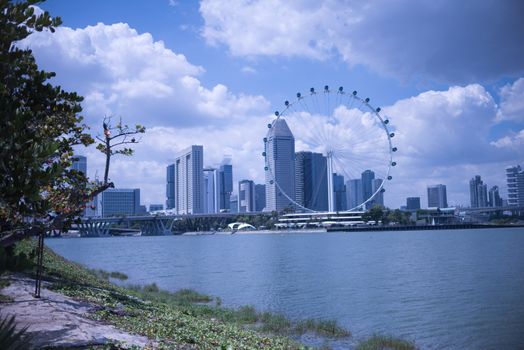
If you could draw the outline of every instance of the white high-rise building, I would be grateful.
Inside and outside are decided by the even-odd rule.
[[[524,172],[519,164],[516,166],[506,167],[507,188],[508,194],[507,204],[510,206],[524,206]]]
[[[193,145],[180,153],[175,160],[174,166],[175,184],[174,182],[175,194],[175,208],[177,214],[192,214],[204,212],[204,187],[203,164],[203,146],[199,145]]]
[[[265,149],[268,169],[266,171],[266,211],[280,211],[287,207],[294,207],[289,198],[295,198],[295,140],[293,135],[286,122],[283,118],[278,118],[271,124],[267,134],[265,145]]]

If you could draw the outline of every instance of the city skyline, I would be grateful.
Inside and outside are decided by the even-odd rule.
[[[163,203],[165,192],[165,168],[174,154],[191,144],[202,144],[207,150],[205,164],[217,164],[224,154],[233,154],[236,172],[233,182],[247,178],[263,184],[264,171],[257,156],[264,150],[261,141],[267,124],[285,100],[310,87],[339,84],[370,97],[389,117],[396,134],[395,145],[399,147],[398,165],[386,189],[385,206],[400,207],[408,196],[423,196],[427,185],[438,183],[447,184],[449,206],[469,204],[469,178],[480,173],[487,184],[499,186],[501,197],[507,198],[504,167],[524,163],[524,108],[521,104],[524,94],[523,63],[501,57],[522,57],[522,24],[512,2],[475,8],[443,2],[430,7],[423,3],[370,4],[367,8],[344,2],[319,4],[285,2],[270,7],[259,2],[237,4],[234,10],[219,1],[153,3],[138,1],[124,8],[100,1],[70,3],[51,0],[40,6],[62,17],[64,24],[55,34],[37,33],[23,43],[33,48],[38,64],[43,68],[57,72],[55,82],[84,96],[84,119],[95,134],[104,115],[122,116],[126,122],[145,124],[148,129],[132,158],[114,158],[111,177],[118,187],[141,187],[144,203]],[[293,18],[297,24],[296,31],[282,32],[275,26],[261,27],[250,18],[267,15],[274,20]],[[101,175],[104,157],[91,148],[77,151],[89,158],[88,176]],[[373,23],[389,13],[396,13],[404,26],[395,26],[396,33],[382,33]],[[350,22],[349,32],[342,23],[324,18],[342,12],[345,18],[360,17],[360,22]],[[430,12],[447,21],[421,23],[418,14]],[[319,31],[311,31],[307,18],[313,13]],[[359,39],[366,36],[380,44],[370,48]],[[503,25],[493,20],[495,14],[506,16]],[[244,40],[246,34],[259,40]],[[432,56],[436,49],[442,56]],[[53,59],[59,53],[61,60]],[[255,42],[268,42],[259,46]]]

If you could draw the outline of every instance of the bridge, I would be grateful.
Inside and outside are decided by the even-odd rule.
[[[83,217],[80,222],[72,226],[72,230],[78,230],[81,236],[90,237],[94,237],[107,236],[115,232],[140,232],[144,235],[162,235],[171,234],[174,224],[178,221],[182,220],[197,221],[205,225],[209,225],[214,222],[221,222],[224,227],[227,221],[241,215],[244,216],[270,215],[272,213],[254,212],[248,213],[218,213],[196,214],[181,214],[176,215],[170,214],[166,215],[162,214],[134,216],[108,217]]]

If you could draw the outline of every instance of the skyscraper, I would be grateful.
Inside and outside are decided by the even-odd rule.
[[[102,216],[106,217],[124,215],[135,215],[140,213],[140,189],[115,189],[111,188],[102,192]]]
[[[335,173],[331,176],[333,176],[333,180],[334,202],[334,207],[335,211],[343,211],[347,210],[347,201],[346,186],[344,183],[344,176]]]
[[[500,197],[499,190],[498,186],[493,186],[489,191],[488,196],[489,200],[488,201],[488,206],[493,207],[501,207],[502,205],[502,198]]]
[[[409,210],[417,210],[421,208],[420,201],[420,197],[408,197],[406,200],[406,209]]]
[[[487,185],[482,182],[481,176],[477,175],[471,179],[469,184],[470,188],[470,200],[471,208],[480,208],[487,207],[488,196],[487,195]]]
[[[328,211],[327,167],[327,158],[320,153],[306,152],[297,152],[295,155],[295,201],[299,204],[309,209],[321,211]]]
[[[428,207],[433,208],[435,207],[440,208],[448,208],[447,199],[446,186],[441,184],[437,184],[439,185],[427,186],[428,200]]]
[[[255,185],[253,181],[249,180],[242,180],[239,182],[238,199],[238,212],[242,213],[247,212],[255,212]]]
[[[352,209],[355,208],[363,202],[362,185],[362,180],[360,179],[352,179],[346,182],[347,204],[348,202],[348,209]]]
[[[87,176],[87,158],[84,156],[78,155],[74,155],[73,158],[75,159],[72,163],[71,169],[84,173],[85,176]]]
[[[283,118],[277,118],[271,125],[268,131],[265,145],[265,149],[268,169],[266,171],[266,210],[271,211],[275,210],[280,211],[287,207],[293,207],[292,203],[284,194],[284,193],[291,198],[295,198],[295,141],[293,135],[286,122]]]
[[[372,200],[368,203],[370,208],[376,205],[378,205],[384,207],[384,195],[382,191],[379,191],[380,186],[382,185],[383,181],[382,179],[373,179],[372,182],[372,194],[376,193]]]
[[[174,168],[175,178],[175,208],[177,214],[186,214],[203,213],[204,205],[204,200],[203,161],[203,146],[194,145],[184,150],[183,150],[175,160]]]
[[[217,185],[218,205],[218,212],[223,211],[230,211],[230,198],[233,191],[233,172],[232,165],[223,163],[218,170],[218,178]]]
[[[266,189],[264,184],[256,184],[255,187],[255,211],[259,212],[264,210],[266,203]]]
[[[204,188],[204,204],[203,213],[218,213],[217,207],[218,203],[217,186],[218,173],[217,169],[213,168],[203,168]]]
[[[509,167],[506,168],[507,185],[508,197],[507,201],[509,206],[524,206],[524,172],[520,166],[521,165]]]
[[[375,178],[375,174],[373,171],[369,170],[365,170],[361,175],[362,189],[362,197],[363,201],[368,201],[366,200],[370,199],[374,192],[373,191],[373,181]],[[373,205],[370,200],[370,202],[366,203],[366,209],[370,209]]]
[[[175,166],[176,165],[172,164],[166,167],[166,209],[174,209],[175,207]]]

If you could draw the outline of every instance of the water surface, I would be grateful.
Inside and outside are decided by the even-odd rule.
[[[93,268],[124,272],[130,277],[126,283],[155,283],[164,289],[192,288],[204,293],[220,297],[226,306],[254,305],[259,309],[283,313],[292,319],[313,318],[334,319],[353,332],[354,338],[344,343],[334,343],[335,347],[343,347],[373,333],[383,333],[414,340],[423,349],[524,349],[524,228],[471,230],[295,234],[131,237],[48,239],[46,243],[63,256]]]

